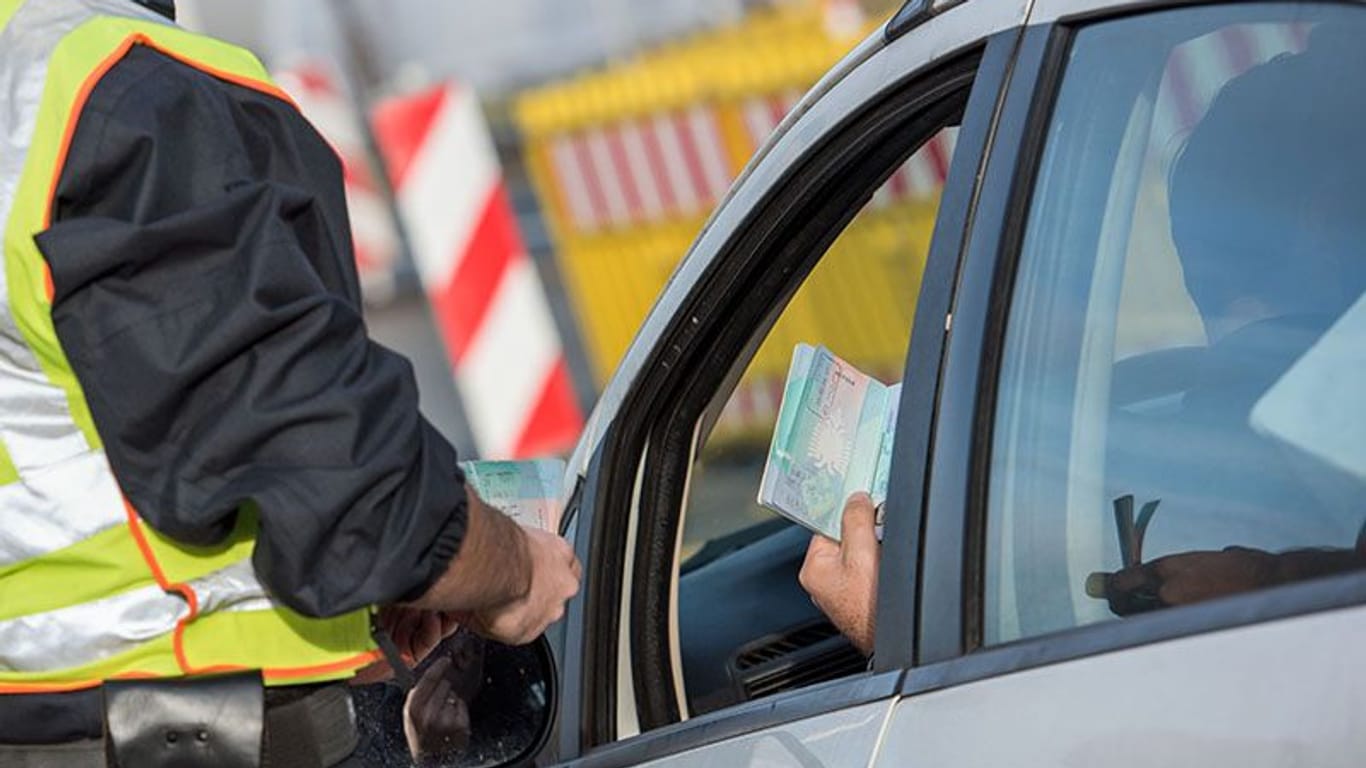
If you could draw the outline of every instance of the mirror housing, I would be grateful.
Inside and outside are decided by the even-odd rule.
[[[558,692],[557,671],[548,641],[543,636],[527,646],[514,647],[488,641],[462,629],[441,643],[415,670],[417,683],[408,694],[392,683],[356,687],[354,692],[361,743],[356,753],[363,763],[404,768],[415,765],[425,768],[500,768],[530,764],[547,742],[552,728]],[[414,757],[410,747],[421,753]]]

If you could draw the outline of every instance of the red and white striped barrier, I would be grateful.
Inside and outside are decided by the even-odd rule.
[[[594,127],[582,132],[560,136],[551,142],[551,161],[556,184],[568,209],[569,217],[576,231],[589,232],[674,217],[705,213],[719,201],[733,181],[717,115],[713,109],[700,105],[683,112],[659,114],[648,118]]]
[[[662,221],[672,218],[704,214],[720,201],[734,179],[717,115],[711,107],[697,106],[685,112],[663,114],[595,127],[551,140],[550,151],[554,182],[566,204],[568,217],[575,232],[586,233]],[[880,207],[899,200],[929,197],[938,191],[946,176],[956,131],[935,138],[929,153],[919,153],[894,175],[875,198]],[[800,98],[800,92],[792,91],[783,94],[752,97],[739,106],[751,153],[758,150]]]
[[[416,264],[451,361],[458,390],[481,458],[523,458],[571,449],[582,426],[582,415],[572,388],[562,344],[539,276],[525,249],[504,186],[499,161],[475,94],[466,88],[448,85],[379,104],[372,118],[411,244]]]
[[[362,120],[341,84],[341,79],[320,62],[305,62],[273,73],[277,83],[293,98],[303,114],[333,147],[342,161],[346,196],[354,249],[363,292],[368,302],[383,303],[392,298],[394,290],[394,271],[397,266],[398,242],[392,215],[378,187],[370,156],[362,131]]]
[[[1230,26],[1177,47],[1169,58],[1156,102],[1151,146],[1167,148],[1168,158],[1175,155],[1190,132],[1201,119],[1220,90],[1233,78],[1279,55],[1302,51],[1308,43],[1309,24],[1258,24]]]
[[[746,99],[741,106],[741,113],[752,150],[757,151],[775,130],[790,111],[796,106],[802,95],[799,91],[792,90],[781,94],[771,95],[759,95]]]

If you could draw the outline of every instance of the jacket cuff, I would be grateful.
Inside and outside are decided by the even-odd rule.
[[[468,499],[463,490],[463,474],[459,479],[462,486],[460,500],[436,538],[429,553],[427,574],[418,585],[402,596],[398,601],[406,603],[416,601],[424,595],[448,569],[458,553],[466,533],[468,521]]]

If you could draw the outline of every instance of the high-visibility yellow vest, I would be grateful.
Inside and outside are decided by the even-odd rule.
[[[0,223],[3,227],[3,271],[0,275],[0,693],[72,690],[119,678],[183,676],[237,670],[262,670],[268,685],[342,679],[376,658],[366,610],[326,620],[309,619],[273,602],[257,580],[250,561],[258,522],[253,509],[241,510],[236,530],[223,544],[209,548],[183,546],[144,525],[118,488],[84,395],[54,331],[47,267],[33,237],[49,226],[56,186],[80,112],[93,86],[134,46],[148,46],[223,80],[286,99],[249,52],[183,30],[127,0],[0,0]]]

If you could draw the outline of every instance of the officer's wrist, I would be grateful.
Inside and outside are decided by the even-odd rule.
[[[487,505],[471,490],[469,496],[468,525],[465,537],[447,569],[414,605],[422,609],[458,612],[486,610],[501,607],[529,593],[532,574],[526,537],[520,526],[495,509]]]

